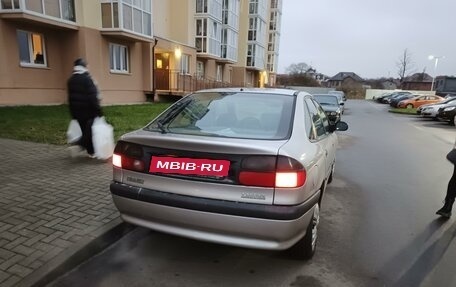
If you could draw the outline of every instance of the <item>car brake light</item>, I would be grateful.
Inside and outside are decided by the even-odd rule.
[[[290,188],[298,187],[304,185],[306,178],[306,172],[301,163],[291,158],[283,156],[252,156],[243,160],[241,164],[241,170],[239,174],[239,183],[245,185],[250,186],[267,187]]]
[[[304,184],[305,180],[306,173],[302,170],[303,171],[289,172],[277,172],[276,175],[276,181],[275,186],[277,187],[290,188],[302,186]]]
[[[117,167],[122,168],[122,159],[120,155],[114,154],[113,153],[112,161],[113,165]]]
[[[114,166],[124,169],[142,172],[145,170],[145,162],[142,160],[143,154],[141,146],[124,142],[119,142],[116,146],[114,152],[112,161]]]

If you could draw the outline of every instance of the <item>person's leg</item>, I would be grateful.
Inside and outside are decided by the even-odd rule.
[[[84,149],[87,149],[86,145],[87,139],[86,141],[87,135],[86,127],[87,125],[87,120],[85,119],[77,119],[78,122],[80,126],[82,134],[81,138],[75,143],[80,146]]]
[[[94,120],[95,119],[88,119],[86,125],[87,130],[86,131],[86,136],[87,134],[86,141],[86,148],[87,152],[89,155],[93,155],[94,154],[94,150],[92,132],[92,127]]]
[[[82,136],[78,144],[84,148],[90,156],[94,154],[94,150],[92,138],[92,129],[93,119],[77,119],[80,124],[82,132]]]
[[[452,208],[453,205],[456,197],[456,166],[454,166],[454,169],[453,174],[450,180],[449,181],[447,189],[447,194],[446,194],[444,206],[436,212],[438,214],[444,217],[448,218],[451,216]]]
[[[445,199],[447,201],[452,203],[450,204],[453,204],[455,200],[456,196],[456,165],[454,168],[453,174],[448,184],[447,193],[447,195]]]

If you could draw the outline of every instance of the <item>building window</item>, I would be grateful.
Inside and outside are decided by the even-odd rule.
[[[208,52],[207,51],[207,19],[197,19],[196,22],[196,32],[195,45],[197,52],[204,53]]]
[[[152,12],[151,1],[131,0],[127,1],[107,0],[102,0],[101,6],[102,16],[102,28],[119,28],[127,30],[131,32],[147,36],[152,36]],[[119,19],[121,15],[123,19]],[[122,22],[122,26],[118,24]]]
[[[199,79],[203,79],[205,75],[204,66],[204,62],[200,61],[197,61],[197,67],[196,65],[197,72],[196,70],[197,74],[197,78]]]
[[[110,43],[109,45],[110,55],[110,68],[111,72],[126,73],[130,72],[129,71],[129,54],[128,47],[122,45]]]
[[[223,79],[223,66],[221,65],[217,65],[216,76],[216,81],[221,82]]]
[[[256,57],[255,50],[255,45],[251,44],[248,45],[247,57],[247,61],[246,65],[250,67],[255,66],[255,55]]]
[[[19,50],[20,61],[21,65],[31,65],[46,66],[47,64],[46,56],[45,51],[44,39],[43,35],[26,31],[18,30],[17,35]]]
[[[197,0],[196,3],[196,13],[207,13],[208,9],[207,8],[207,0]]]
[[[23,1],[19,0],[0,0],[0,9],[11,10],[15,10],[17,9],[30,11],[45,15],[54,18],[61,20],[66,20],[74,22],[76,21],[75,17],[74,0],[27,0]]]
[[[272,0],[271,3],[271,9],[277,9],[279,7],[278,2],[278,0]]]
[[[199,36],[207,36],[207,19],[197,19],[196,22],[196,35]]]
[[[258,14],[258,4],[259,6],[258,0],[251,0],[249,4],[249,14]]]
[[[19,0],[1,0],[0,4],[2,5],[0,7],[3,9],[20,9],[19,2]]]
[[[190,56],[186,54],[182,54],[181,57],[181,74],[185,74],[186,75],[190,74]]]

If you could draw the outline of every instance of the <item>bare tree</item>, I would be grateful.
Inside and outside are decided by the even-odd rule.
[[[307,72],[310,67],[309,65],[303,62],[295,64],[292,64],[286,68],[286,72],[289,74],[303,74]]]
[[[413,68],[413,62],[411,58],[411,54],[408,50],[407,47],[403,52],[396,64],[398,69],[398,75],[400,79],[401,82],[412,72]]]

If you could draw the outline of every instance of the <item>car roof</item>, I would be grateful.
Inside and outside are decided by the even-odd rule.
[[[333,94],[313,94],[313,96],[326,96],[338,98],[338,96]]]
[[[236,88],[221,88],[211,89],[199,90],[193,93],[211,92],[215,92],[224,93],[228,92],[247,93],[254,93],[273,94],[292,95],[296,95],[301,92],[296,90],[290,89],[266,88],[251,88],[240,87]]]

